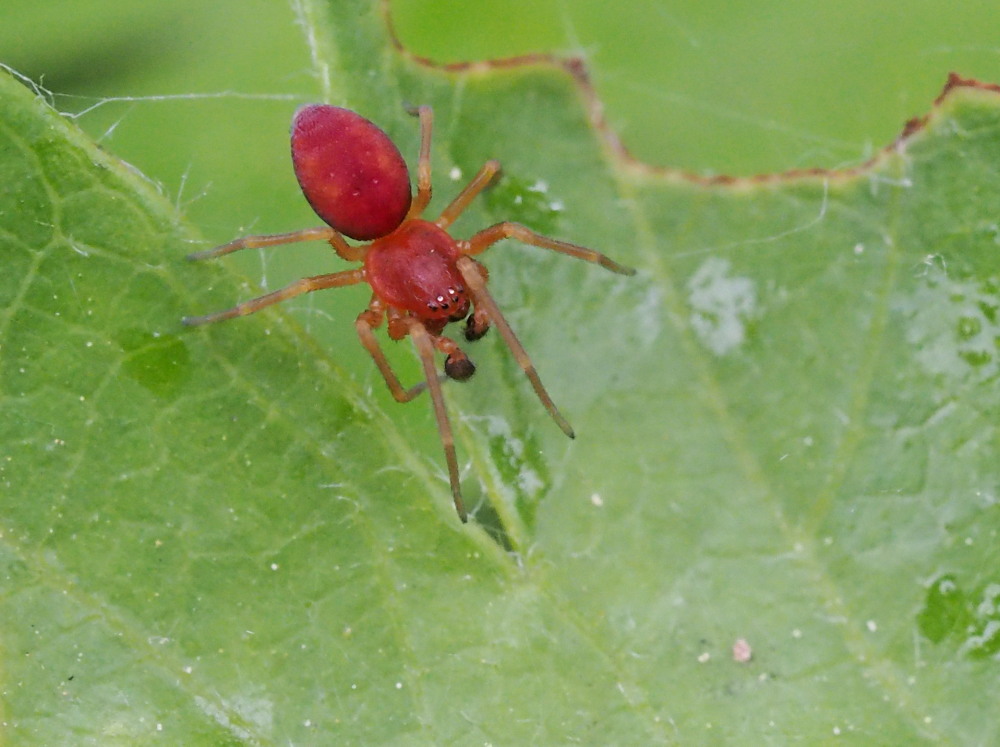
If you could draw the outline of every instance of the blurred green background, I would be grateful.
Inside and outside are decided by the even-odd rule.
[[[469,3],[460,1],[399,0],[393,3],[402,39],[420,53],[445,61],[523,53],[541,49],[584,55],[611,123],[635,155],[652,163],[711,173],[748,173],[853,163],[892,140],[906,119],[925,111],[952,69],[967,77],[1000,80],[1000,49],[995,38],[1000,9],[994,2],[925,0],[883,2],[803,0],[794,3],[753,0],[582,2],[563,0]]]

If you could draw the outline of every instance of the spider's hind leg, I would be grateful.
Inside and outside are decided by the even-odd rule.
[[[573,428],[555,405],[541,381],[531,360],[486,287],[485,279],[477,262],[466,256],[459,259],[457,265],[469,289],[476,311],[473,315],[473,325],[477,315],[494,325],[529,380],[537,396],[550,415],[563,432],[570,438],[575,438]]]
[[[432,194],[430,150],[433,125],[433,110],[428,104],[417,107],[408,108],[408,113],[419,117],[421,134],[417,174],[417,190],[406,218],[416,218],[421,214],[430,201]]]

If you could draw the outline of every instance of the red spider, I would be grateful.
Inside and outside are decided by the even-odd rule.
[[[430,393],[447,463],[454,504],[462,522],[466,520],[453,437],[434,360],[434,350],[445,354],[444,373],[451,379],[463,381],[472,376],[476,368],[454,340],[440,334],[449,323],[466,320],[464,334],[468,341],[478,340],[494,325],[528,378],[542,404],[567,436],[574,437],[573,430],[549,397],[525,351],[486,288],[488,273],[473,257],[507,237],[599,264],[614,272],[630,276],[634,271],[591,249],[545,237],[520,224],[505,221],[486,228],[465,241],[452,238],[446,230],[478,194],[491,183],[500,170],[500,162],[490,159],[433,222],[419,218],[431,199],[430,147],[433,109],[424,105],[410,112],[420,117],[421,136],[416,197],[412,197],[407,164],[389,136],[372,122],[349,110],[326,105],[307,105],[296,111],[291,128],[291,149],[295,173],[305,197],[326,226],[280,234],[242,237],[212,249],[192,254],[190,260],[216,257],[240,250],[312,240],[327,240],[342,259],[363,262],[360,268],[299,279],[288,286],[220,312],[182,320],[186,325],[199,325],[250,314],[272,304],[315,290],[365,283],[373,290],[371,301],[354,323],[361,342],[373,359],[395,400],[407,403],[426,388]],[[388,336],[396,341],[410,335],[422,362],[426,381],[405,390],[392,369],[372,331],[388,319]],[[344,237],[371,243],[354,247]]]

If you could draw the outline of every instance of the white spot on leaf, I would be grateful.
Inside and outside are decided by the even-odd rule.
[[[930,255],[917,272],[920,279],[914,292],[894,304],[896,310],[902,313],[906,321],[906,338],[917,360],[927,373],[963,380],[982,381],[992,379],[1000,369],[997,353],[1000,342],[1000,322],[997,317],[1000,306],[999,282],[994,278],[981,282],[974,279],[957,279],[950,277],[942,259],[937,255]]]
[[[688,302],[692,310],[691,325],[702,344],[717,355],[725,355],[741,345],[746,340],[746,322],[755,315],[757,301],[754,283],[750,278],[731,275],[731,262],[718,258],[710,258],[704,262],[689,280],[687,286],[689,294]]]

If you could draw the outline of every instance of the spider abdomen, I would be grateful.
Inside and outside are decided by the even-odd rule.
[[[389,306],[410,312],[419,318],[427,320],[462,319],[469,311],[469,302],[462,276],[456,264],[461,255],[455,241],[443,229],[428,221],[416,219],[407,221],[394,232],[373,242],[369,247],[364,259],[366,278],[376,294]]]
[[[341,233],[358,240],[369,240],[389,234],[403,222],[411,203],[411,188],[407,166],[397,147],[379,127],[353,111],[326,105],[308,105],[297,110],[292,124],[291,139],[294,170],[304,195],[320,218]]]

